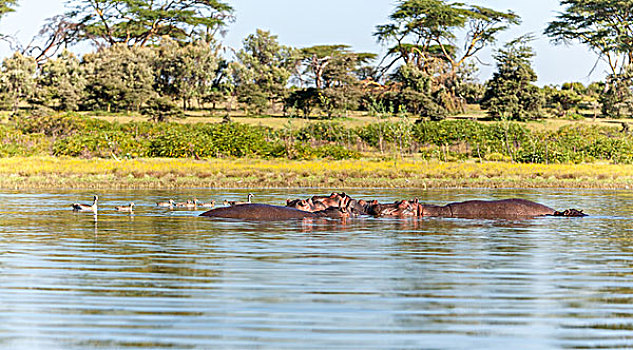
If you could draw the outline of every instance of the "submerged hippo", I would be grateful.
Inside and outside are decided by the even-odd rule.
[[[276,220],[300,219],[309,218],[342,218],[350,216],[345,209],[337,208],[329,208],[321,211],[311,212],[288,207],[263,204],[241,204],[236,206],[216,208],[203,213],[200,216],[219,218],[224,218],[250,220],[267,220],[271,221]]]
[[[541,204],[528,200],[516,199],[492,200],[488,201],[482,200],[474,200],[452,203],[442,206],[419,203],[417,199],[410,201],[399,201],[387,204],[383,204],[373,201],[363,205],[357,205],[353,208],[347,208],[353,213],[357,213],[379,217],[389,216],[390,217],[405,217],[409,216],[426,217],[448,217],[471,218],[499,218],[522,217],[549,216],[586,216],[582,211],[571,209],[560,212]]]
[[[452,203],[442,206],[431,205],[418,203],[417,206],[418,216],[474,218],[493,218],[516,217],[553,216],[587,216],[581,211],[571,209],[560,212],[541,204],[529,200],[513,198],[514,199],[494,200],[487,201],[481,200],[474,200]]]

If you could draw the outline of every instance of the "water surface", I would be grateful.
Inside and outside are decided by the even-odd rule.
[[[100,193],[100,214],[72,213],[71,202],[91,202],[92,192],[0,192],[0,329],[0,349],[168,349],[300,349],[516,349],[633,348],[633,238],[630,221],[633,214],[633,196],[627,191],[546,190],[352,190],[350,196],[386,201],[418,197],[424,202],[436,204],[472,199],[527,198],[558,209],[579,208],[592,215],[584,218],[539,218],[527,220],[408,219],[363,219],[275,222],[271,223],[219,221],[197,216],[203,211],[157,209],[155,202],[173,198],[180,202],[195,196],[204,201],[243,200],[249,191],[204,189],[180,191],[127,191]],[[330,192],[299,189],[252,191],[256,202],[282,204],[286,199]],[[134,201],[137,209],[133,215],[115,212],[112,207]]]

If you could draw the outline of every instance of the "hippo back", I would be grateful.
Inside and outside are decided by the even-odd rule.
[[[515,199],[494,200],[490,201],[474,200],[447,204],[446,207],[450,208],[451,216],[455,217],[472,218],[486,218],[525,217],[549,215],[554,214],[554,210],[544,205],[527,200],[513,198]]]
[[[201,214],[200,216],[219,218],[239,219],[246,220],[270,220],[268,221],[278,220],[299,219],[315,217],[321,217],[319,215],[309,212],[287,207],[263,204],[252,204],[242,204],[229,207],[223,207],[210,210]]]

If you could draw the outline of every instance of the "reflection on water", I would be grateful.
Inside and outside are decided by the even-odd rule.
[[[202,200],[242,199],[250,191],[258,201],[276,204],[291,198],[317,194],[306,190],[225,191],[193,190],[187,192],[139,191],[100,194],[100,214],[73,213],[69,204],[91,198],[92,193],[76,192],[42,193],[0,193],[0,318],[0,349],[170,348],[187,349],[236,348],[295,349],[299,348],[396,349],[490,349],[633,348],[633,234],[629,219],[633,215],[632,194],[622,191],[536,190],[474,190],[444,191],[376,190],[349,191],[349,195],[386,201],[417,197],[426,203],[443,204],[453,201],[518,197],[537,201],[558,209],[581,208],[592,216],[584,218],[539,218],[527,220],[404,219],[363,219],[268,222],[215,221],[196,216],[203,211],[167,210],[155,207],[155,202],[173,198],[183,200],[196,196]],[[134,201],[137,206],[134,214],[114,212],[113,207]]]

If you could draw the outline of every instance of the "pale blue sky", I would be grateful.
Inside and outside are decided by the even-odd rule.
[[[258,28],[270,31],[279,37],[279,42],[286,46],[302,47],[320,44],[347,44],[357,51],[372,52],[381,54],[385,50],[378,45],[372,35],[376,25],[387,23],[396,1],[389,0],[227,0],[235,9],[236,21],[230,25],[224,43],[229,46],[239,48],[243,39]],[[528,33],[533,33],[538,39],[532,44],[537,55],[534,60],[534,67],[539,77],[538,85],[557,84],[568,81],[579,81],[586,84],[592,81],[601,80],[605,74],[604,66],[600,66],[589,76],[590,72],[596,61],[596,56],[583,47],[579,46],[569,47],[552,45],[547,38],[543,37],[542,32],[548,22],[552,20],[561,9],[557,0],[533,0],[527,1],[485,0],[473,1],[465,0],[464,2],[477,4],[499,10],[512,10],[522,17],[522,25],[511,28],[500,36],[499,45],[516,37]],[[6,16],[0,23],[0,32],[6,34],[15,34],[25,45],[39,31],[46,18],[64,12],[65,0],[18,0],[19,6],[15,12]],[[480,60],[490,66],[482,66],[479,76],[482,81],[488,79],[494,68],[494,61],[491,56],[491,50],[487,50],[479,55]],[[4,57],[11,53],[7,44],[0,44],[0,56]]]

